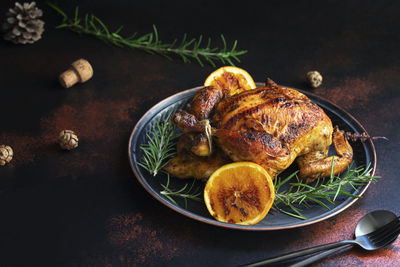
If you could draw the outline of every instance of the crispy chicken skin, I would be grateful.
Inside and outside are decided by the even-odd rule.
[[[198,92],[191,103],[192,110],[188,112],[182,110],[173,115],[173,122],[185,133],[204,133],[205,124],[203,122],[211,117],[212,134],[218,146],[234,161],[251,161],[262,165],[273,178],[290,166],[296,159],[300,169],[300,177],[310,182],[319,177],[330,176],[332,157],[328,157],[328,150],[333,141],[337,154],[334,160],[335,175],[341,172],[351,163],[353,154],[351,146],[338,128],[333,131],[332,122],[320,107],[309,100],[307,96],[293,89],[276,85],[272,80],[267,79],[266,86],[246,91],[230,96],[219,93],[220,89],[213,91],[213,87],[205,87]],[[204,138],[202,145],[208,146],[208,141]],[[208,154],[203,152],[203,156]]]
[[[352,161],[353,153],[352,149],[350,145],[344,135],[343,131],[341,131],[335,126],[333,133],[333,142],[337,155],[333,156],[327,157],[327,153],[323,153],[323,151],[313,151],[301,156],[297,158],[297,163],[300,167],[300,171],[299,176],[305,179],[308,184],[319,177],[325,177],[330,176],[332,160],[334,160],[335,175],[336,174],[343,172]]]
[[[205,87],[197,92],[197,93],[193,98],[192,102],[190,106],[191,110],[191,114],[192,114],[199,120],[203,120],[209,118],[211,112],[214,108],[215,105],[220,102],[224,95],[222,90],[212,86],[207,86],[209,87]]]
[[[196,134],[183,134],[178,141],[177,146],[177,156],[172,159],[164,168],[166,171],[174,176],[182,179],[187,178],[206,179],[216,170],[221,166],[230,162],[229,158],[218,148],[214,149],[213,153],[206,157],[197,156],[191,150],[191,145],[196,137]]]

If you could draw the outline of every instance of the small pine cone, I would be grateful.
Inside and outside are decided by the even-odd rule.
[[[321,74],[317,71],[311,71],[307,73],[306,78],[308,83],[311,87],[315,88],[321,85],[323,79]]]
[[[41,36],[44,31],[44,21],[39,19],[43,14],[42,10],[36,7],[36,3],[34,2],[28,3],[26,2],[21,5],[19,2],[16,2],[14,8],[10,8],[6,15],[6,19],[3,25],[4,39],[12,42],[16,44],[20,44],[33,43],[39,40]]]
[[[79,140],[77,136],[73,131],[69,130],[64,130],[60,132],[58,140],[59,144],[62,149],[69,150],[76,149],[74,148],[78,147],[78,142]]]
[[[0,165],[3,166],[11,161],[13,157],[13,151],[11,147],[9,146],[4,145],[0,145]]]

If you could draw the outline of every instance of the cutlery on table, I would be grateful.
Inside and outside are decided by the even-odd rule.
[[[355,231],[355,240],[344,240],[327,244],[317,246],[293,252],[287,254],[245,265],[248,267],[263,266],[274,263],[278,263],[298,257],[304,256],[325,250],[330,250],[302,261],[306,265],[334,253],[347,246],[356,244],[367,250],[374,250],[385,247],[391,244],[396,240],[400,233],[400,218],[390,211],[384,210],[377,210],[369,213],[362,217],[357,224]],[[299,261],[298,265],[295,264],[290,266],[304,266]]]

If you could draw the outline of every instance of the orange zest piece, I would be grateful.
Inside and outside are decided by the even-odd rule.
[[[237,162],[222,166],[213,173],[208,180],[204,192],[204,200],[207,208],[211,215],[217,220],[222,222],[246,225],[254,225],[263,219],[269,211],[274,201],[275,195],[274,185],[270,176],[263,167],[255,163],[249,162]]]

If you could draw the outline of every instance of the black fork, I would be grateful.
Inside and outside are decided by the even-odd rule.
[[[384,247],[389,245],[393,243],[398,237],[400,233],[400,215],[397,219],[391,222],[384,227],[368,234],[365,236],[369,236],[371,241],[375,243],[377,246]],[[350,248],[353,245],[349,244],[351,245],[346,245],[323,252],[298,262],[294,264],[288,267],[303,267],[320,260],[331,255],[343,250]]]
[[[364,249],[371,250],[383,247],[388,245],[395,241],[400,233],[400,216],[394,220],[380,228],[368,234],[360,236],[353,240],[345,240],[327,244],[317,246],[290,253],[272,258],[246,265],[247,267],[266,266],[273,263],[275,264],[295,258],[305,256],[319,252],[325,250],[329,250],[321,254],[323,256],[317,255],[310,258],[318,260],[342,249],[356,244],[364,248]],[[306,266],[304,265],[292,265],[295,266]],[[304,260],[305,263],[308,259]]]

